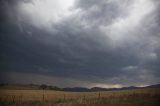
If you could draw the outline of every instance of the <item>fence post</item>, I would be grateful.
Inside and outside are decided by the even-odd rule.
[[[98,106],[100,106],[101,100],[100,102],[100,98],[101,96],[99,91],[98,96]]]
[[[12,96],[12,101],[14,105],[15,102],[15,96]]]
[[[84,105],[82,106],[85,106],[86,102],[86,96],[84,95],[82,100],[83,100],[82,104]]]
[[[43,92],[42,99],[44,103],[44,98],[45,100],[44,95],[44,90],[43,88]]]
[[[99,99],[100,99],[100,95],[101,96],[99,91],[98,98]]]

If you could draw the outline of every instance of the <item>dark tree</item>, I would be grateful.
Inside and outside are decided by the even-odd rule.
[[[43,83],[40,87],[42,90],[43,88],[43,91],[42,100],[45,101],[45,90],[48,86],[44,84]]]
[[[44,90],[47,88],[47,85],[43,84],[39,87]]]

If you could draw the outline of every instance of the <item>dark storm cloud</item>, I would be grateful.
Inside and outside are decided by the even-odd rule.
[[[65,17],[59,21],[54,21],[43,20],[42,13],[34,15],[34,11],[30,13],[26,10],[20,10],[19,5],[27,6],[31,3],[35,9],[36,5],[36,2],[15,0],[9,1],[1,0],[1,11],[2,23],[0,26],[0,47],[2,51],[0,54],[1,62],[0,60],[1,73],[7,72],[28,73],[42,74],[51,77],[73,78],[80,81],[85,81],[95,83],[115,84],[130,85],[139,85],[157,83],[159,82],[158,75],[159,77],[160,52],[159,48],[160,44],[159,25],[159,1],[150,0],[146,3],[142,0],[137,4],[144,4],[144,9],[149,5],[154,5],[152,9],[147,13],[140,9],[141,14],[135,13],[140,6],[135,9],[133,5],[139,1],[127,0],[122,1],[114,0],[102,0],[98,1],[94,0],[77,0],[71,11],[71,15]],[[123,27],[118,28],[119,24]],[[131,23],[130,21],[134,21],[135,23]],[[140,24],[135,24],[137,21]],[[36,16],[40,17],[35,19]],[[23,7],[29,9],[31,8]],[[78,82],[83,83],[85,82]]]
[[[26,33],[22,33],[18,30],[15,29],[16,31],[9,33],[8,34],[8,29],[2,36],[4,41],[0,42],[4,45],[3,47],[3,51],[4,53],[2,54],[4,62],[8,62],[5,64],[9,64],[4,68],[9,68],[14,69],[14,68],[20,71],[22,70],[31,71],[40,70],[36,72],[38,73],[42,71],[46,71],[55,75],[58,74],[65,76],[69,76],[73,74],[74,75],[75,74],[80,75],[80,74],[84,75],[85,73],[95,75],[105,75],[102,77],[110,76],[111,75],[121,67],[126,65],[127,64],[131,63],[135,64],[134,60],[128,63],[129,59],[129,55],[127,56],[123,56],[123,51],[121,54],[119,49],[118,51],[117,49],[118,55],[117,53],[113,53],[109,51],[99,49],[101,48],[99,44],[90,38],[84,37],[86,38],[81,38],[77,39],[77,36],[75,39],[74,35],[70,34],[66,35],[55,35],[53,36],[47,33],[42,32],[39,30],[34,29],[34,31],[32,31],[32,36],[31,36]],[[68,38],[62,38],[58,36],[68,36]],[[93,47],[86,48],[86,46],[90,46],[92,45]],[[110,73],[106,73],[106,71],[109,71]],[[98,69],[99,73],[96,73]],[[14,28],[12,26],[12,31]],[[47,36],[48,38],[45,37]],[[85,45],[84,47],[82,46]],[[120,63],[118,62],[121,61]]]

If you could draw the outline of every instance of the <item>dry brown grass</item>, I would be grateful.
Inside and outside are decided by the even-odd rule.
[[[46,91],[40,90],[0,90],[0,106],[159,106],[160,96],[160,89],[139,89],[135,90],[130,90],[118,91],[98,92],[65,92],[61,91],[45,90]]]

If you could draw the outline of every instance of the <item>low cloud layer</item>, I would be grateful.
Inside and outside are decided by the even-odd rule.
[[[65,3],[61,0],[57,2],[52,0],[45,0],[47,1],[39,0],[1,0],[0,3],[1,20],[0,31],[0,47],[2,51],[0,54],[0,59],[1,75],[8,73],[7,75],[13,77],[5,77],[1,78],[2,81],[11,82],[16,82],[19,80],[12,80],[22,73],[26,73],[38,79],[42,74],[49,79],[43,78],[39,81],[43,83],[56,84],[60,83],[59,86],[67,86],[63,83],[64,79],[71,86],[81,86],[79,85],[90,87],[86,84],[93,86],[119,86],[125,86],[134,85],[138,86],[159,83],[160,67],[160,11],[160,2],[157,0],[103,0],[95,1],[97,0],[70,0]],[[49,83],[55,81],[54,77],[61,78],[61,81],[54,83]],[[25,82],[27,83],[32,82],[26,77]],[[77,84],[73,83],[75,81],[71,81],[65,79],[71,79],[77,81]]]

